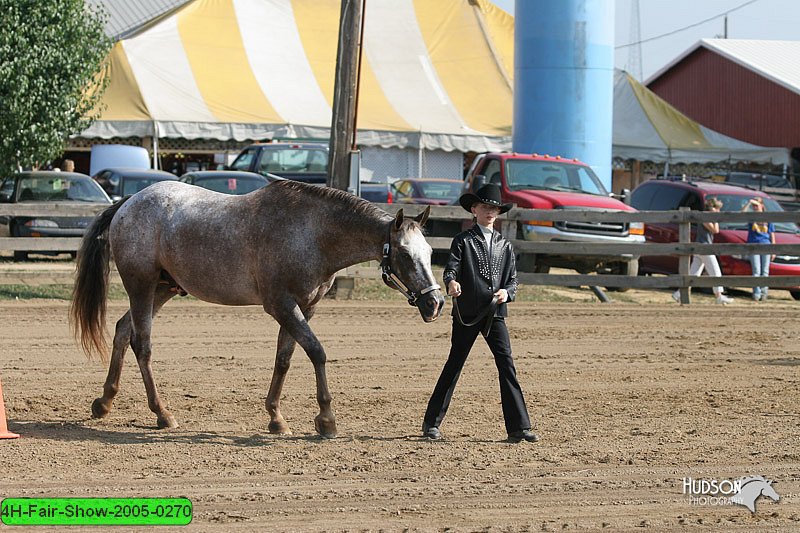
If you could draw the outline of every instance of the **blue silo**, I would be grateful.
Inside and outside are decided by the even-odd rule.
[[[614,0],[515,0],[514,108],[513,113],[513,151],[529,153],[534,152],[579,159],[590,164],[610,191],[611,185],[611,157],[613,110],[614,44]]]

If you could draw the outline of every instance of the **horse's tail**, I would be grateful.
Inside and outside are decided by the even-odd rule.
[[[100,213],[86,231],[77,255],[76,277],[72,295],[72,300],[69,312],[70,324],[76,339],[89,357],[97,352],[101,360],[105,362],[108,345],[105,328],[107,298],[110,266],[110,246],[107,236],[107,231],[115,214],[128,199],[126,198]]]

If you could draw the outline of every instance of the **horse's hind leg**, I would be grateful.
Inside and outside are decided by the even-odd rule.
[[[289,334],[285,328],[281,327],[279,332],[276,359],[270,386],[266,401],[266,407],[270,417],[270,422],[268,428],[269,432],[275,434],[292,434],[281,412],[280,405],[280,399],[285,379],[289,369],[292,356],[296,346],[296,340]],[[313,315],[314,310],[313,306],[304,313],[306,320],[310,320]]]
[[[266,408],[270,417],[270,422],[268,426],[269,432],[273,434],[291,434],[289,427],[281,413],[280,406],[280,398],[285,379],[290,366],[290,360],[296,346],[296,342],[292,336],[281,326],[279,332],[276,359],[269,391],[266,400]]]
[[[125,353],[130,342],[131,334],[131,327],[130,312],[128,311],[118,321],[116,325],[111,358],[107,377],[103,389],[103,396],[95,399],[92,404],[92,416],[95,418],[102,418],[106,416],[111,408],[113,400],[119,389],[119,382],[123,365]]]
[[[103,418],[109,413],[114,399],[119,389],[119,383],[126,351],[131,342],[132,329],[130,310],[117,321],[112,349],[112,354],[107,377],[103,389],[103,395],[92,402],[92,417],[97,418]],[[176,294],[159,288],[154,298],[153,315],[155,315],[164,304]]]

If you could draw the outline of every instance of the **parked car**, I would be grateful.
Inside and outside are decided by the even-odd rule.
[[[147,169],[123,167],[112,167],[101,170],[92,177],[103,189],[113,201],[117,201],[125,197],[136,193],[154,183],[167,180],[178,180],[176,176],[168,172],[151,169]]]
[[[459,198],[463,184],[462,180],[422,178],[409,178],[395,181],[391,186],[395,203],[406,203],[436,205],[451,205]]]
[[[179,181],[199,186],[214,191],[227,194],[240,195],[249,193],[280,179],[283,179],[275,176],[265,177],[261,175],[250,172],[240,171],[195,171],[184,174]]]
[[[38,204],[49,207],[56,203],[71,204],[79,202],[83,205],[107,206],[113,202],[97,183],[88,176],[78,173],[44,171],[19,173],[3,180],[0,186],[0,203],[22,203],[33,206]],[[45,215],[36,217],[32,216],[0,216],[0,235],[14,237],[81,237],[94,217],[90,216],[75,216]],[[14,261],[26,260],[30,252],[24,251],[14,251]],[[57,251],[35,253],[56,254],[63,252]]]
[[[319,143],[294,143],[273,142],[255,144],[247,147],[241,152],[230,166],[230,170],[236,170],[253,172],[266,176],[270,174],[306,183],[325,184],[328,170],[329,148],[327,144]]]
[[[631,204],[641,211],[667,211],[685,207],[700,211],[708,197],[718,198],[723,204],[721,211],[740,212],[748,200],[754,197],[763,198],[767,211],[784,211],[780,204],[763,192],[751,190],[745,187],[701,180],[657,179],[641,183],[631,194]],[[640,272],[647,273],[673,274],[678,272],[678,258],[674,256],[642,256],[640,260]],[[678,225],[673,223],[648,223],[645,232],[646,242],[667,243],[678,241]],[[747,223],[720,223],[720,232],[714,236],[714,243],[747,243]],[[751,267],[747,256],[736,255],[732,256],[718,256],[722,275],[751,275]],[[778,255],[770,266],[770,276],[800,275],[800,257],[789,255]],[[775,223],[776,244],[800,244],[800,230],[795,223]],[[789,289],[794,299],[800,299],[800,286]],[[695,236],[695,228],[692,228],[692,241]]]
[[[742,185],[755,190],[764,191],[780,204],[784,209],[793,211],[800,210],[800,195],[790,180],[783,176],[779,175],[755,173],[743,172],[731,172],[726,175],[725,179],[726,183]]]
[[[360,197],[374,203],[393,203],[394,199],[391,188],[391,185],[387,183],[369,182],[360,182]]]
[[[766,187],[767,188],[795,189],[793,185],[786,177],[778,175],[756,173],[744,172],[730,172],[725,177],[725,183],[742,185],[757,190],[762,190]]]
[[[484,183],[495,183],[500,186],[503,202],[516,204],[520,208],[530,209],[589,210],[631,212],[635,209],[612,197],[591,168],[581,161],[556,156],[502,152],[479,154],[465,177],[462,192],[477,190]],[[644,242],[644,223],[600,223],[573,221],[558,222],[529,220],[520,222],[518,237],[524,240],[546,242],[552,241],[614,243]],[[592,272],[635,276],[638,271],[638,255],[529,255],[521,257],[517,267],[521,270],[547,273],[550,267],[570,268],[585,273]]]

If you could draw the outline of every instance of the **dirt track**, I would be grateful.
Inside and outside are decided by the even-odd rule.
[[[20,440],[0,442],[0,496],[187,496],[194,502],[194,531],[351,529],[560,530],[564,529],[720,527],[726,530],[800,530],[800,330],[797,303],[789,301],[761,305],[677,307],[673,304],[515,303],[509,321],[520,379],[542,443],[505,444],[495,369],[485,345],[474,351],[462,376],[439,443],[418,438],[422,413],[449,346],[449,318],[427,325],[403,302],[324,302],[312,324],[328,352],[328,369],[340,438],[323,442],[312,433],[316,411],[312,367],[302,351],[296,352],[282,400],[293,437],[267,435],[264,399],[273,364],[277,325],[257,308],[226,308],[189,301],[170,302],[156,321],[153,370],[163,398],[182,426],[176,430],[156,431],[133,355],[128,353],[120,394],[108,419],[90,420],[90,403],[100,393],[106,370],[98,363],[88,363],[72,342],[66,326],[66,302],[0,302],[0,370],[11,429],[24,435]],[[729,479],[751,474],[775,479],[781,502],[760,499],[754,516],[741,506],[691,506],[680,485],[683,477]],[[125,310],[121,303],[110,304],[113,320]]]

